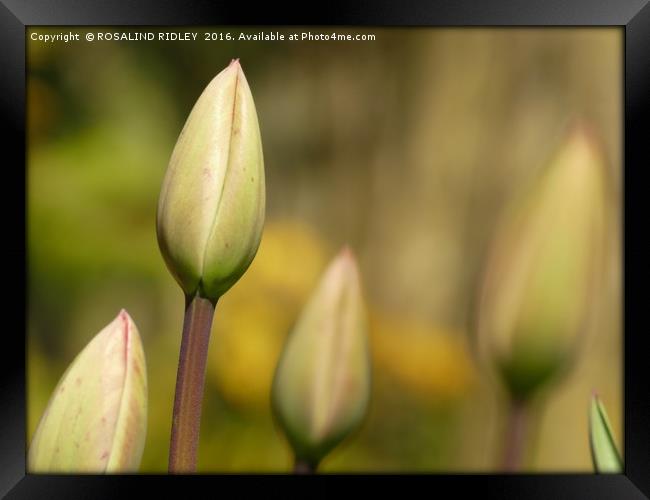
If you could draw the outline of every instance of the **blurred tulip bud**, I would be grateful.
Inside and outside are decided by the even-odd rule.
[[[157,218],[157,232],[160,249],[170,271],[188,296],[200,295],[214,302],[233,285],[246,270],[254,257],[261,238],[265,209],[265,187],[262,146],[255,105],[246,79],[238,61],[234,60],[210,82],[194,106],[176,143],[163,183],[159,200]]]
[[[370,364],[366,314],[361,291],[359,271],[352,253],[345,247],[328,267],[318,286],[309,299],[286,343],[275,373],[272,390],[272,400],[274,412],[294,451],[297,459],[315,467],[324,456],[349,434],[359,426],[366,412],[370,393]]]
[[[28,470],[33,473],[77,473],[117,473],[138,471],[145,441],[147,412],[147,384],[145,359],[138,330],[127,312],[122,310],[114,320],[96,335],[74,360],[62,377],[52,395],[31,443],[28,456]]]
[[[589,421],[590,445],[594,467],[597,473],[623,473],[623,465],[615,444],[608,417],[604,407],[597,395],[592,396]]]
[[[479,298],[477,324],[479,347],[482,355],[495,364],[513,399],[526,400],[541,386],[558,375],[570,365],[589,314],[594,295],[599,286],[605,242],[606,176],[604,161],[593,137],[583,128],[576,127],[542,176],[520,200],[507,211],[497,231],[488,258],[484,281]]]

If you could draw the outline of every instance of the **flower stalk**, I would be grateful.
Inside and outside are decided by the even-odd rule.
[[[525,402],[516,400],[512,400],[509,405],[508,411],[507,424],[504,435],[504,444],[501,469],[505,472],[515,472],[521,469],[525,456],[525,448],[529,427],[528,408]]]
[[[295,458],[293,473],[297,475],[310,475],[315,474],[317,469],[318,465],[317,463],[312,463],[303,459]]]
[[[206,366],[211,328],[216,304],[198,295],[194,297],[186,297],[186,303],[173,412],[170,450],[169,459],[169,472],[174,473],[192,472],[196,470],[196,460],[198,448],[201,414]]]

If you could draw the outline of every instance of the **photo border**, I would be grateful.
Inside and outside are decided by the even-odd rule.
[[[332,2],[315,6],[278,5],[275,1],[253,6],[240,2],[148,0],[131,1],[121,0],[0,0],[0,101],[4,175],[10,176],[0,201],[4,224],[11,227],[2,244],[4,271],[4,317],[12,320],[4,324],[0,392],[0,494],[12,498],[114,498],[145,490],[150,497],[160,492],[164,497],[187,494],[189,487],[221,495],[223,487],[232,488],[240,495],[252,489],[264,488],[266,494],[286,496],[290,490],[304,488],[319,496],[343,487],[380,488],[383,493],[403,493],[406,487],[434,488],[425,492],[453,491],[455,496],[475,492],[484,498],[573,498],[608,499],[645,498],[650,492],[650,394],[647,383],[650,373],[644,339],[648,333],[640,318],[647,302],[642,286],[650,283],[647,263],[640,260],[650,254],[644,241],[646,184],[642,182],[642,172],[650,166],[648,127],[650,84],[650,7],[647,0],[537,0],[451,0],[399,2],[392,0],[368,0],[354,3]],[[624,29],[624,165],[623,238],[624,298],[624,473],[611,475],[581,474],[487,474],[319,475],[308,477],[285,475],[207,475],[185,476],[153,475],[26,475],[26,449],[25,338],[27,313],[26,218],[26,185],[25,82],[26,29],[33,26],[132,26],[227,25],[267,25],[462,26],[617,26]]]

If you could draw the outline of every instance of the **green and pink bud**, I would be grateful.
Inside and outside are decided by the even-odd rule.
[[[525,400],[570,366],[578,348],[600,284],[606,239],[606,172],[605,159],[593,136],[579,125],[570,134],[548,167],[531,187],[508,208],[496,232],[489,255],[479,299],[477,321],[479,347],[483,358],[496,368],[512,397],[517,400]]]
[[[361,290],[360,274],[354,257],[346,247],[330,264],[303,310],[287,340],[276,370],[272,390],[272,402],[275,415],[295,453],[297,463],[306,464],[313,469],[325,455],[360,425],[366,413],[370,395],[371,372],[368,339],[368,321]]]
[[[209,83],[195,104],[176,143],[162,184],[157,213],[157,233],[160,250],[169,269],[188,297],[199,295],[214,302],[230,288],[245,272],[255,255],[260,242],[265,214],[265,180],[261,139],[257,115],[250,89],[238,60],[234,60]]]
[[[143,451],[147,424],[147,382],[145,358],[138,330],[127,312],[122,310],[114,320],[96,335],[77,356],[61,378],[52,395],[31,442],[28,454],[28,470],[32,473],[117,473],[138,471]]]

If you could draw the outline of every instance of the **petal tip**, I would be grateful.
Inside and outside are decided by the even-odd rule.
[[[578,117],[573,119],[570,123],[567,135],[570,143],[579,144],[584,144],[588,148],[601,154],[603,147],[600,135],[595,125],[583,118]]]
[[[126,310],[127,309],[122,308],[119,313],[116,319],[120,324],[120,332],[124,335],[124,339],[128,342],[130,333],[133,329],[133,325],[134,325],[133,321],[131,317]]]
[[[349,245],[345,244],[341,249],[339,253],[339,256],[344,259],[349,260],[354,260],[354,255]]]
[[[131,318],[127,310],[123,308],[119,311],[118,316],[118,318],[122,321],[126,322],[131,321]]]

